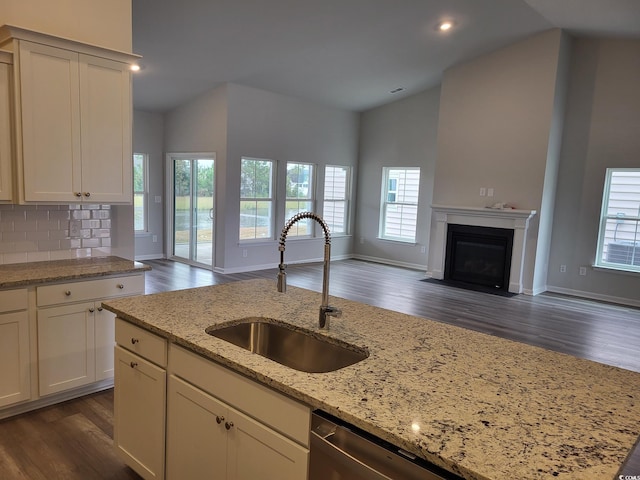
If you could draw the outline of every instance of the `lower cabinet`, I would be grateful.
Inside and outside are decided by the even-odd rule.
[[[165,479],[165,439],[167,343],[165,339],[124,321],[116,317],[115,328],[115,336],[116,340],[115,355],[114,422],[114,443],[118,456],[145,480],[155,479],[160,480]],[[203,478],[198,476],[190,478]]]
[[[202,478],[248,480],[262,479],[285,480],[302,480],[307,478],[308,450],[257,421],[171,374],[169,378],[167,424],[167,479]]]
[[[0,291],[0,408],[30,399],[29,331],[28,316],[28,298],[26,289]]]
[[[114,443],[119,456],[144,479],[164,479],[166,381],[166,371],[140,356],[130,352],[118,345],[115,354],[114,423]],[[197,476],[191,477],[176,477],[179,478],[204,478]]]
[[[144,275],[125,276],[51,285],[37,287],[37,322],[39,394],[44,396],[87,385],[95,382],[112,378],[114,373],[114,353],[115,338],[114,329],[115,315],[101,307],[101,299],[144,293]]]

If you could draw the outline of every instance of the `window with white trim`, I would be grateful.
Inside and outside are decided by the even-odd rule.
[[[134,205],[134,232],[146,232],[148,229],[148,154],[133,153],[133,183]]]
[[[239,231],[239,239],[242,241],[273,238],[274,185],[275,165],[274,161],[266,159],[247,158],[243,157],[241,161],[240,212]]]
[[[595,266],[635,272],[640,272],[640,168],[608,168],[606,172]]]
[[[314,191],[315,181],[315,169],[313,164],[288,162],[286,176],[286,193],[285,216],[285,222],[292,218],[296,214],[302,212],[309,211],[313,212],[315,203]],[[304,219],[293,225],[288,234],[289,237],[296,236],[309,236],[313,234],[313,227],[312,220],[308,219]]]
[[[323,218],[327,224],[332,234],[348,234],[348,221],[350,190],[350,167],[342,166],[327,165],[325,168],[324,191]]]
[[[384,167],[383,171],[379,237],[383,239],[405,242],[415,243],[417,230],[417,217],[419,193],[420,167],[403,168],[391,167]]]

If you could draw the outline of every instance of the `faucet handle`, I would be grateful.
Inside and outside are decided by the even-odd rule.
[[[327,305],[325,314],[333,317],[340,318],[342,315],[342,311],[336,307],[328,306]]]

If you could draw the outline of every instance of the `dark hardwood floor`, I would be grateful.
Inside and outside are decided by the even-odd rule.
[[[533,297],[522,295],[509,298],[419,281],[425,276],[423,272],[356,260],[331,262],[330,295],[341,297],[451,324],[497,336],[640,372],[640,357],[637,353],[640,342],[640,309],[552,294],[544,294]],[[112,445],[113,393],[109,390],[104,392],[25,414],[0,422],[0,479],[62,479],[69,480],[138,478],[134,472],[123,465],[114,455]],[[151,293],[223,283],[253,278],[275,278],[276,269],[239,274],[225,275],[165,260],[144,261],[154,269],[147,273],[146,292]],[[322,264],[290,265],[287,270],[288,284],[317,291],[321,290]],[[640,448],[636,448],[620,474],[640,476]]]

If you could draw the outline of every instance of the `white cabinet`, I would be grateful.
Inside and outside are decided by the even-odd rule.
[[[118,318],[116,322],[116,337],[117,341],[115,367],[114,414],[114,443],[118,454],[124,462],[146,480],[164,478],[166,397],[166,340],[125,322]],[[197,476],[181,478],[203,478]]]
[[[0,291],[0,408],[30,399],[29,341],[28,309],[28,301],[27,288],[14,290]]]
[[[3,27],[0,31],[0,44],[12,50],[14,57],[17,177],[18,202],[95,203],[132,203],[132,110],[130,64],[134,56],[63,40],[14,27]]]
[[[170,374],[168,390],[166,465],[168,480],[187,478],[205,478],[247,480],[257,479],[298,480],[307,478],[308,462],[309,408],[177,346],[170,345]]]
[[[10,80],[12,72],[12,54],[0,51],[0,203],[9,202],[13,199],[12,178],[12,174],[13,170],[12,165],[13,161],[12,157],[11,112],[11,85]]]
[[[124,277],[113,277],[69,283],[41,286],[36,289],[37,300],[38,380],[40,396],[48,395],[113,377],[114,363],[113,351],[115,343],[114,324],[114,315],[101,307],[101,299],[144,293],[144,274],[137,274]]]
[[[169,379],[168,394],[167,441],[167,479],[199,478],[249,480],[260,478],[278,480],[301,480],[306,478],[307,472],[308,450],[210,395],[172,375]]]

